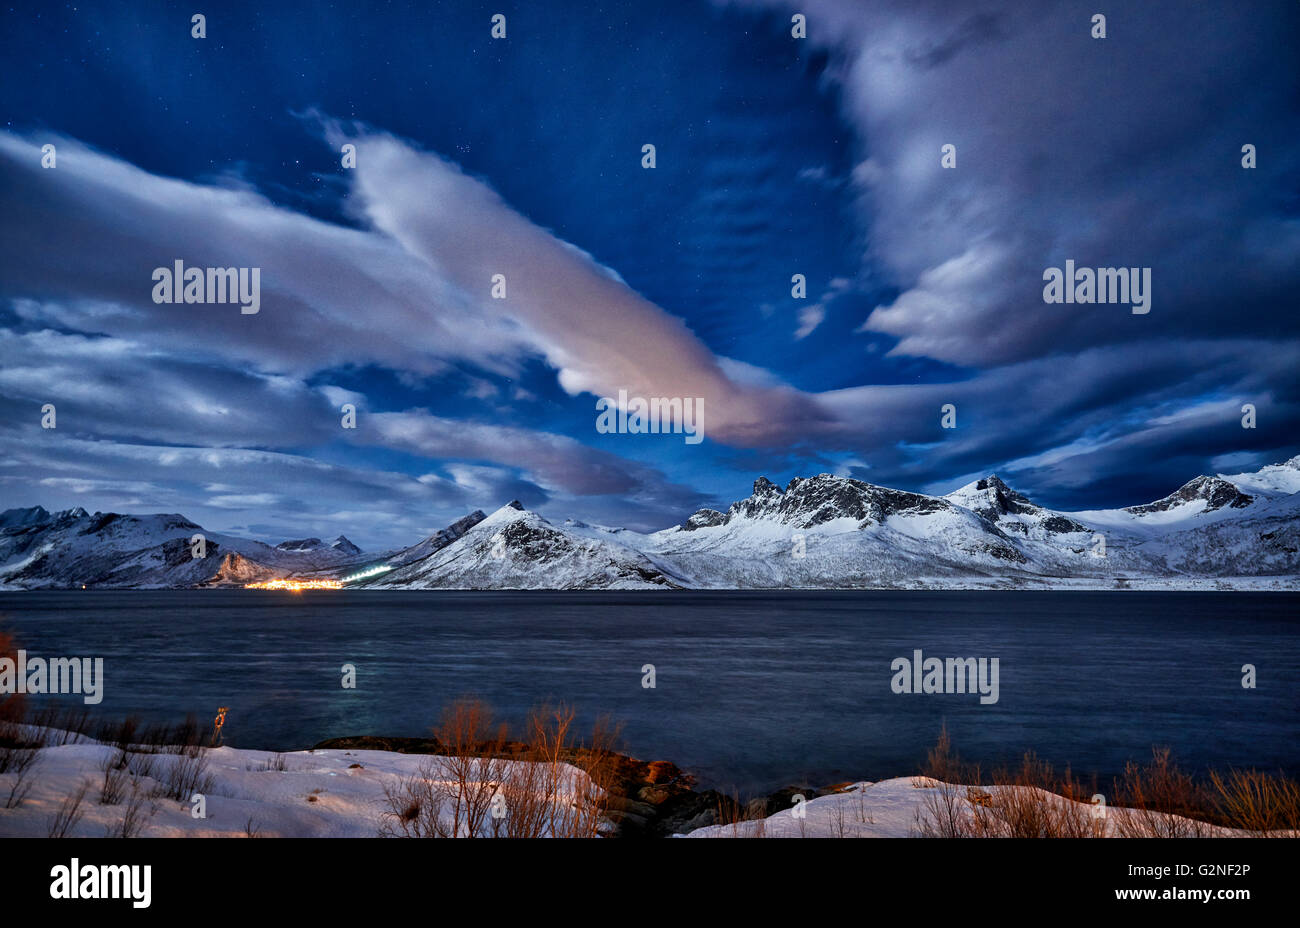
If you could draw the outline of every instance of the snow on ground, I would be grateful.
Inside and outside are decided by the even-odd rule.
[[[1300,493],[1300,454],[1283,463],[1265,466],[1257,472],[1218,476],[1234,484],[1247,493],[1266,495],[1287,495]]]
[[[245,836],[251,831],[262,837],[378,837],[382,814],[389,809],[383,788],[418,775],[423,764],[440,760],[432,756],[368,750],[319,750],[283,754],[225,747],[204,751],[213,780],[206,792],[206,819],[193,818],[191,804],[159,795],[145,801],[144,814],[149,817],[139,837],[174,837]],[[115,747],[85,740],[81,743],[42,748],[32,774],[33,788],[15,809],[2,808],[16,778],[13,773],[0,774],[0,837],[48,837],[51,819],[83,780],[91,784],[81,808],[85,814],[68,837],[101,837],[121,825],[128,806],[127,798],[111,806],[99,803],[105,762],[118,753]],[[170,766],[178,763],[178,754],[131,754],[132,759],[153,757],[154,775],[136,777],[143,793],[160,786]],[[578,769],[565,765],[570,777],[586,777]],[[275,769],[282,756],[285,770]]]
[[[367,750],[318,750],[284,754],[224,747],[205,751],[211,783],[205,791],[206,818],[193,818],[191,803],[156,795],[143,802],[145,820],[140,837],[258,836],[263,837],[376,837],[388,805],[384,790],[420,773],[423,765],[442,762],[434,756]],[[876,782],[860,782],[802,804],[802,818],[792,806],[765,819],[700,828],[686,837],[908,837],[916,834],[919,818],[926,818],[942,784],[926,777],[906,777]],[[116,747],[85,741],[40,749],[30,791],[15,808],[0,808],[0,837],[46,837],[63,803],[84,782],[89,784],[80,819],[68,836],[102,837],[120,827],[128,808],[129,784],[124,799],[109,806],[100,802],[105,763],[117,754]],[[134,762],[152,757],[153,774],[133,777],[143,795],[161,787],[171,766],[182,761],[177,754],[131,755]],[[16,775],[0,773],[0,807],[8,796]],[[1106,809],[1106,833],[1114,834],[1114,823],[1126,810]],[[569,790],[585,776],[575,768],[566,766]],[[1071,803],[1062,797],[1038,790],[1047,803]],[[975,791],[990,794],[1023,787],[979,787]],[[967,787],[953,787],[962,798],[958,804],[967,807]],[[1230,829],[1208,829],[1212,834],[1231,835]],[[506,762],[508,767],[526,762]]]
[[[763,837],[768,838],[827,838],[916,837],[919,821],[933,818],[933,808],[942,783],[932,778],[913,776],[874,782],[858,782],[845,787],[843,791],[813,799],[780,811],[766,818],[705,827],[677,837],[701,838]],[[948,786],[959,797],[958,806],[970,808],[966,798],[969,789],[975,795],[992,796],[1004,790],[1025,790],[1029,787],[991,786],[980,787]],[[1115,836],[1117,820],[1131,813],[1126,809],[1106,808],[1099,827],[1105,836]],[[1032,790],[1041,795],[1044,802],[1080,806],[1081,815],[1091,822],[1094,808],[1042,790]],[[1209,836],[1229,837],[1242,834],[1231,829],[1205,826]],[[1159,815],[1167,820],[1175,817]]]

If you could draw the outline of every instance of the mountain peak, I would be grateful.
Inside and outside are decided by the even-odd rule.
[[[725,524],[727,520],[727,515],[715,509],[705,508],[699,510],[693,514],[678,529],[682,531],[694,531],[701,528],[713,527]]]
[[[1200,500],[1205,502],[1204,512],[1212,512],[1226,507],[1242,508],[1254,502],[1254,497],[1244,493],[1233,483],[1220,477],[1201,475],[1189,481],[1173,493],[1161,499],[1145,505],[1126,507],[1125,511],[1139,515],[1165,511]]]
[[[500,507],[481,521],[489,525],[511,523],[528,518],[545,521],[540,515],[526,510],[519,500],[514,500]]]
[[[301,539],[287,540],[276,545],[276,549],[288,552],[299,551],[310,551],[321,547],[322,543],[321,539],[316,537]]]
[[[6,528],[38,525],[49,521],[51,515],[42,506],[38,505],[27,508],[13,508],[0,512],[0,528]]]
[[[361,549],[353,543],[341,533],[330,545],[331,548],[350,554],[357,554],[361,553]]]
[[[1041,509],[1027,497],[1013,489],[995,474],[989,474],[950,493],[944,498],[995,520],[1000,516],[1012,514],[1030,515],[1037,512]]]

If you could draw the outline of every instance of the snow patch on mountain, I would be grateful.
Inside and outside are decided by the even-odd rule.
[[[538,514],[526,510],[514,500],[478,522],[454,542],[417,561],[410,562],[365,584],[373,588],[456,589],[631,589],[679,586],[678,579],[643,553],[612,539],[598,536],[598,531],[556,526]]]
[[[1218,475],[1223,479],[1232,483],[1246,493],[1267,496],[1286,496],[1300,492],[1300,454],[1283,463],[1265,466],[1255,473],[1245,473],[1233,475]]]
[[[0,512],[0,585],[25,589],[94,588],[162,588],[240,584],[278,578],[344,565],[355,560],[361,552],[342,536],[330,545],[311,539],[274,548],[261,542],[209,531],[179,514],[134,515],[98,512],[92,515],[80,507],[51,514],[39,507]],[[196,547],[194,536],[202,535],[202,543]]]
[[[1043,508],[993,474],[938,497],[826,474],[791,480],[784,489],[760,476],[749,495],[723,510],[701,509],[676,526],[648,534],[569,519],[557,525],[515,501],[486,516],[478,509],[408,548],[366,556],[342,535],[328,543],[312,538],[269,544],[208,532],[178,514],[135,516],[73,509],[51,514],[39,506],[0,512],[0,586],[20,588],[228,586],[287,576],[339,578],[366,574],[355,586],[389,589],[951,588],[1295,588],[1300,574],[1300,491],[1299,457],[1248,475],[1197,477],[1162,499],[1121,509],[1068,512]],[[189,538],[204,533],[207,556],[193,558]]]

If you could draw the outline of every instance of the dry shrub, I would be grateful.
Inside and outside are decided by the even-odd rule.
[[[135,745],[140,722],[137,717],[132,716],[120,721],[104,721],[99,724],[93,736],[99,742],[115,746],[122,751],[128,751]]]
[[[183,752],[174,755],[169,763],[160,772],[159,785],[151,795],[160,795],[182,802],[189,802],[195,793],[207,793],[211,791],[215,779],[208,771],[209,760],[205,751],[200,747],[195,753]]]
[[[83,802],[91,784],[89,780],[83,780],[76,791],[64,799],[59,809],[51,819],[47,831],[47,838],[65,838],[76,826],[84,814]]]
[[[26,797],[34,785],[32,774],[39,761],[39,756],[35,748],[16,749],[11,756],[9,772],[14,775],[14,780],[7,795],[4,808],[17,808]]]
[[[953,747],[945,723],[942,727],[934,747],[928,751],[923,768],[923,775],[940,781],[957,782],[967,771],[962,770],[962,764]]]
[[[157,762],[157,755],[150,753],[136,753],[127,754],[127,762],[132,776],[139,778],[152,778]]]
[[[713,811],[715,824],[731,831],[732,837],[766,837],[766,804],[761,800],[745,802],[741,800],[738,792],[734,790],[729,793],[717,793]],[[801,833],[805,833],[805,819],[800,818]]]
[[[604,718],[596,720],[589,742],[580,741],[573,733],[575,710],[569,705],[545,706],[533,710],[528,720],[527,745],[522,758],[526,763],[512,765],[502,785],[505,811],[505,835],[512,837],[596,837],[607,804],[613,769],[615,732]]]
[[[506,747],[507,731],[504,725],[493,728],[491,709],[480,700],[461,698],[444,710],[440,724],[433,731],[444,753],[431,757],[422,763],[416,775],[385,788],[388,809],[381,820],[380,833],[386,836],[423,837],[481,837],[489,834],[493,801],[506,768],[506,761],[500,756]]]
[[[47,705],[33,714],[29,722],[37,733],[38,741],[47,746],[59,746],[78,743],[90,732],[92,725],[90,710],[84,706],[61,708],[57,705]]]
[[[1091,837],[1104,835],[1105,819],[1097,815],[1091,798],[1096,792],[1095,785],[1090,791],[1067,769],[1059,776],[1051,764],[1028,751],[1017,768],[998,768],[985,783],[978,766],[963,763],[953,748],[945,726],[926,758],[925,775],[939,781],[936,785],[917,780],[914,785],[928,790],[915,817],[914,834],[924,837]]]
[[[938,782],[931,783],[919,778],[913,780],[913,786],[928,790],[922,800],[922,807],[914,815],[913,834],[920,837],[937,838],[961,838],[974,836],[973,821],[966,789],[960,782],[977,783],[981,781],[977,767],[968,767],[962,762],[954,749],[945,723],[942,727],[934,747],[929,750],[922,766],[922,776]]]
[[[579,741],[573,734],[575,711],[567,706],[537,708],[530,714],[523,744],[509,741],[507,726],[494,724],[490,708],[480,700],[461,698],[445,710],[435,734],[443,753],[422,763],[417,774],[385,787],[386,809],[381,819],[380,834],[387,836],[414,837],[595,837],[606,805],[614,758],[612,729],[602,720],[596,724],[589,742]]]
[[[1224,776],[1213,770],[1210,775],[1211,784],[1217,794],[1219,813],[1224,824],[1256,836],[1281,832],[1300,837],[1300,784],[1281,773],[1272,774],[1251,770],[1231,770]]]
[[[116,805],[120,803],[125,794],[131,774],[128,764],[128,754],[120,748],[107,754],[101,766],[103,772],[99,802],[103,805]]]
[[[5,797],[4,808],[14,808],[21,804],[34,785],[31,775],[40,758],[38,752],[42,744],[41,740],[31,737],[22,725],[26,716],[26,702],[23,694],[14,693],[0,697],[0,774],[9,774],[14,778]],[[0,657],[17,660],[17,647],[11,635],[0,631]]]
[[[962,838],[974,836],[973,822],[966,787],[941,781],[933,785],[914,781],[914,786],[928,789],[922,801],[922,808],[916,811],[914,817],[913,834],[918,837],[931,838]]]
[[[1123,778],[1114,783],[1115,804],[1124,808],[1112,811],[1111,817],[1117,834],[1124,837],[1201,837],[1213,832],[1213,827],[1203,819],[1212,806],[1208,792],[1189,775],[1179,769],[1168,748],[1154,748],[1151,762],[1144,766],[1131,761],[1127,764]]]
[[[132,780],[130,796],[125,806],[121,822],[116,825],[109,825],[106,829],[106,837],[115,838],[133,838],[138,836],[156,811],[149,795]]]
[[[482,835],[491,816],[493,799],[506,769],[506,763],[500,755],[505,749],[508,731],[503,723],[494,730],[491,709],[482,700],[460,699],[445,711],[435,736],[446,752],[439,762],[421,770],[421,775],[432,779],[437,769],[446,783],[446,806],[451,818],[448,828],[451,836],[477,837]]]
[[[1102,836],[1105,820],[1096,815],[1092,800],[1067,769],[1059,778],[1051,764],[1028,751],[1017,770],[1001,770],[994,773],[992,781],[998,788],[980,792],[979,798],[971,797],[973,831],[976,836],[1021,838],[1062,837],[1076,838]]]
[[[381,816],[380,835],[386,837],[428,838],[437,837],[449,837],[442,816],[442,802],[444,790],[436,787],[432,775],[424,776],[425,768],[422,764],[421,773],[384,786],[385,801],[388,808]]]

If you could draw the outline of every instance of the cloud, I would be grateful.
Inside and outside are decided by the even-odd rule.
[[[1272,451],[1293,445],[1292,423],[1300,420],[1300,377],[1293,360],[1300,355],[1300,338],[1282,341],[1188,340],[1090,348],[1072,355],[1027,361],[983,371],[959,382],[854,387],[822,394],[821,399],[845,424],[869,417],[882,442],[861,434],[844,434],[845,445],[862,449],[876,478],[947,493],[964,474],[984,475],[995,465],[1005,478],[1015,473],[1019,487],[1046,501],[1064,504],[1074,491],[1086,491],[1109,503],[1132,504],[1135,489],[1171,491],[1169,470],[1187,480],[1224,449]],[[1258,429],[1241,429],[1241,405],[1250,402],[1260,410]],[[957,428],[941,429],[940,408],[948,402],[956,407]]]
[[[758,444],[794,435],[802,421],[823,416],[814,403],[754,366],[725,366],[678,320],[633,293],[616,273],[519,216],[486,186],[441,160],[382,135],[365,136],[354,197],[370,229],[345,228],[278,207],[244,185],[215,187],[153,175],[65,137],[26,138],[0,131],[0,262],[12,325],[0,330],[0,436],[12,451],[0,482],[19,501],[56,488],[69,503],[110,508],[151,498],[228,522],[227,510],[258,521],[258,506],[274,507],[283,519],[320,520],[361,500],[385,513],[416,499],[446,520],[464,507],[491,506],[517,496],[533,506],[564,500],[577,514],[614,511],[616,496],[643,527],[666,525],[703,496],[654,469],[545,430],[374,408],[373,398],[329,382],[333,371],[371,366],[393,371],[404,384],[467,367],[509,377],[540,355],[549,359],[566,389],[707,397],[709,437]],[[152,302],[152,269],[182,259],[187,265],[261,267],[262,310],[254,316],[225,305],[159,305]],[[443,467],[418,478],[362,468],[318,467],[305,452],[341,442],[437,460]],[[31,434],[45,401],[58,407],[59,429],[29,448],[13,436]],[[491,301],[485,269],[500,263],[509,280],[509,300]],[[358,430],[340,430],[338,407],[348,401],[362,409]],[[381,530],[388,538],[413,523],[429,529],[430,517],[401,515]],[[466,375],[467,394],[483,398],[495,391],[486,378]],[[58,168],[40,169],[40,143],[58,144]]]
[[[814,304],[809,306],[801,308],[798,315],[799,321],[799,326],[796,330],[794,336],[796,340],[801,340],[813,332],[821,323],[825,319],[826,313],[825,307],[820,304]]]
[[[461,359],[498,373],[515,373],[523,360],[540,352],[556,370],[559,383],[570,393],[704,397],[710,410],[710,438],[738,444],[780,443],[823,415],[814,402],[793,391],[734,383],[707,347],[682,322],[633,292],[616,273],[522,217],[487,186],[446,161],[379,132],[347,137],[358,146],[354,209],[374,231],[343,228],[277,207],[256,194],[158,177],[60,136],[58,168],[41,170],[39,141],[0,132],[0,206],[8,215],[0,244],[7,291],[31,323],[91,330],[182,352],[253,364],[258,370],[302,376],[328,368],[376,364],[417,375],[433,373]],[[191,266],[261,267],[262,309],[253,316],[223,305],[159,305],[152,303],[152,270],[180,260]],[[507,299],[492,300],[490,290],[494,274],[505,275]],[[331,145],[344,138],[328,124]]]
[[[563,434],[436,416],[423,409],[400,412],[371,413],[364,424],[348,437],[361,444],[374,444],[430,458],[477,460],[512,464],[547,486],[578,495],[632,493],[664,479],[653,469],[589,447]]]
[[[324,537],[357,526],[378,538],[432,529],[468,509],[516,496],[553,513],[648,527],[676,522],[702,498],[677,475],[708,470],[715,443],[762,451],[732,461],[812,463],[911,487],[1010,463],[1029,488],[1105,492],[1102,484],[1215,459],[1269,454],[1300,425],[1293,293],[1300,282],[1300,221],[1286,196],[1300,163],[1288,37],[1296,15],[1282,4],[1238,11],[1153,3],[1112,21],[1109,40],[1087,38],[1087,14],[1062,3],[994,2],[967,16],[940,2],[798,2],[847,127],[856,169],[818,149],[790,163],[733,143],[701,161],[688,224],[714,216],[712,247],[687,249],[683,268],[727,299],[728,273],[760,276],[758,243],[777,217],[767,195],[784,186],[803,199],[843,197],[866,243],[853,279],[882,285],[862,312],[858,333],[889,349],[901,382],[876,384],[878,357],[818,374],[822,383],[859,385],[812,396],[791,385],[812,380],[794,359],[778,372],[760,366],[754,317],[784,313],[760,295],[697,330],[636,291],[618,272],[529,219],[483,179],[392,134],[316,118],[325,143],[357,143],[358,169],[330,174],[329,195],[343,195],[351,226],[278,206],[240,177],[202,183],[159,176],[63,136],[0,134],[0,322],[0,488],[26,502],[36,491],[109,503],[158,498],[241,524],[273,524],[251,503],[274,497],[277,522]],[[552,384],[516,381],[544,364],[567,394],[704,397],[708,443],[697,459],[646,464],[593,448]],[[1133,317],[1125,307],[1044,305],[1040,272],[1069,258],[1087,265],[1152,265],[1155,289],[1151,315]],[[180,258],[190,265],[261,267],[263,309],[153,304],[151,270]],[[850,314],[833,299],[855,286],[838,277],[813,304],[770,322],[780,351],[810,359]],[[626,228],[619,265],[629,281],[645,281],[659,255],[636,267],[637,237],[663,231],[572,221],[565,230]],[[1245,434],[1232,410],[1244,400],[1260,404],[1260,429]],[[59,433],[35,432],[40,402],[59,405]],[[338,406],[349,401],[362,410],[358,430],[340,431]],[[1237,161],[1243,140],[1259,145],[1260,168],[1244,172]],[[938,430],[938,407],[958,405],[958,430]],[[39,146],[59,145],[59,168],[41,170]],[[958,168],[940,168],[939,147],[957,146]],[[491,299],[492,274],[505,275],[507,299]],[[456,406],[491,410],[492,423],[463,415]],[[334,204],[295,195],[318,216]],[[423,390],[452,383],[436,404]],[[381,379],[405,390],[368,389]]]
[[[339,434],[338,404],[356,395],[329,387],[313,388],[294,378],[233,369],[170,355],[149,346],[142,340],[64,333],[46,329],[24,332],[0,329],[0,425],[17,426],[38,423],[43,404],[55,405],[59,430],[85,436],[223,447],[247,446],[288,447],[326,442]]]
[[[1169,337],[1258,337],[1272,332],[1300,283],[1300,221],[1281,195],[1300,166],[1300,136],[1286,39],[1296,24],[1286,3],[1239,10],[1154,2],[1111,21],[1108,39],[1091,39],[1089,13],[1069,4],[1003,0],[963,18],[939,0],[863,3],[812,0],[791,6],[808,15],[810,40],[826,43],[838,63],[827,72],[840,88],[846,118],[858,136],[862,159],[853,174],[869,245],[863,260],[901,292],[868,315],[862,329],[897,337],[893,352],[981,368],[1095,346]],[[1047,306],[1041,299],[1043,269],[1069,258],[1082,266],[1152,266],[1155,302],[1149,316],[1131,317],[1123,306]],[[1248,140],[1271,154],[1256,170],[1242,170],[1239,149]],[[955,144],[957,168],[941,168],[940,147]],[[1250,307],[1245,315],[1223,312],[1225,304]]]
[[[792,390],[734,382],[711,351],[678,319],[649,302],[580,250],[559,240],[510,208],[493,190],[438,155],[422,152],[386,134],[345,135],[335,126],[326,130],[333,146],[349,141],[357,145],[357,209],[372,226],[393,238],[461,292],[478,293],[487,301],[495,274],[504,278],[506,295],[499,306],[558,371],[559,384],[568,392],[612,396],[624,388],[630,395],[704,398],[709,412],[708,437],[731,444],[749,445],[781,442],[803,432],[809,422],[825,418],[814,401]]]
[[[513,372],[513,359],[530,349],[502,318],[481,312],[478,304],[384,236],[331,224],[277,207],[258,195],[156,176],[60,136],[41,137],[58,144],[57,169],[40,169],[40,142],[0,131],[0,206],[6,218],[0,229],[0,257],[5,293],[32,322],[97,332],[146,343],[154,348],[251,365],[261,371],[303,376],[326,368],[371,363],[422,373],[439,372],[451,360],[472,356],[480,366]],[[151,271],[180,259],[190,266],[261,267],[261,311],[244,316],[236,306],[153,304]]]

